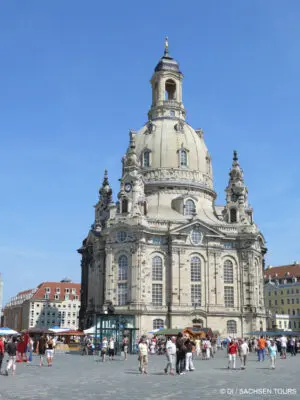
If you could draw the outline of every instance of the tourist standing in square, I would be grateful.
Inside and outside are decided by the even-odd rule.
[[[277,352],[277,347],[274,341],[275,340],[271,340],[270,345],[268,348],[271,364],[271,369],[275,369],[276,365]]]
[[[143,374],[147,374],[148,360],[148,347],[147,340],[145,336],[142,336],[141,341],[138,346],[139,354],[139,369],[142,375]]]

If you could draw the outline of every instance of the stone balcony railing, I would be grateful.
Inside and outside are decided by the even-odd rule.
[[[212,178],[208,175],[195,170],[184,169],[176,168],[162,168],[158,169],[150,169],[143,172],[144,179],[146,184],[151,184],[163,181],[164,183],[177,184],[189,184],[192,186],[198,186],[212,190],[213,190],[213,185]]]

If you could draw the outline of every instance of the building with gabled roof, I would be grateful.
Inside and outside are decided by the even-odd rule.
[[[265,304],[268,316],[268,329],[291,330],[300,331],[300,263],[294,262],[293,264],[274,267],[270,266],[264,270],[264,276],[265,284],[264,288]]]
[[[48,328],[55,325],[63,328],[78,329],[78,322],[80,306],[80,295],[81,285],[77,283],[73,283],[69,280],[64,280],[60,282],[43,282],[34,289],[27,290],[20,292],[7,303],[4,309],[4,324],[9,327],[18,331],[25,329],[36,327],[41,328]]]

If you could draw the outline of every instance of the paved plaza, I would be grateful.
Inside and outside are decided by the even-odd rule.
[[[39,367],[39,358],[35,356],[32,364],[17,364],[17,371],[16,376],[0,376],[0,400],[24,399],[37,400],[87,400],[91,399],[110,400],[114,399],[155,400],[230,399],[234,398],[247,399],[271,399],[300,398],[300,381],[299,377],[300,355],[286,360],[277,359],[277,369],[273,371],[269,369],[269,362],[267,358],[264,363],[257,363],[255,353],[250,355],[247,370],[228,370],[224,351],[220,350],[215,358],[209,361],[195,360],[196,370],[183,376],[166,376],[163,371],[166,360],[165,356],[149,356],[149,375],[139,375],[138,370],[137,355],[130,356],[128,361],[121,360],[119,356],[114,361],[100,362],[98,357],[88,356],[81,356],[77,354],[59,354],[55,357],[53,367]],[[241,364],[237,360],[237,368]],[[265,394],[258,394],[264,390]]]

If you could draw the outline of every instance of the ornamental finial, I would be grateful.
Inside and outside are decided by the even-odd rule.
[[[233,161],[236,162],[238,161],[237,151],[235,150],[234,149]]]
[[[169,43],[168,42],[168,38],[166,35],[165,40],[165,46],[164,55],[167,56],[168,54]]]

